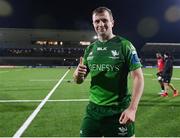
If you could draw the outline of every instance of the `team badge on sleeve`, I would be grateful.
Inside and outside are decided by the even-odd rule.
[[[136,51],[132,51],[131,56],[131,60],[132,64],[136,64],[140,62],[140,60],[139,59]]]

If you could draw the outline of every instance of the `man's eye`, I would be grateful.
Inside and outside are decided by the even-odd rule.
[[[101,21],[105,23],[109,20],[104,19]]]

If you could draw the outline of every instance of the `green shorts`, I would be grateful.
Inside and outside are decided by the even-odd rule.
[[[120,124],[119,122],[119,118],[121,114],[121,112],[125,109],[109,106],[101,106],[94,104],[90,102],[87,107],[86,109],[86,113],[81,126],[80,132],[80,136],[83,137],[103,137],[101,136],[108,137],[130,137],[134,135],[134,128],[135,130],[134,122],[124,125]]]

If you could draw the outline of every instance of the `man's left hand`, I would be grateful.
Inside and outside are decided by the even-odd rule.
[[[127,109],[123,111],[119,119],[120,124],[127,124],[131,122],[134,122],[135,121],[135,117],[136,111],[128,108]]]

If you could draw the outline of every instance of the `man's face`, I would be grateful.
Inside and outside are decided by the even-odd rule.
[[[157,58],[161,58],[161,56],[158,52],[156,55]]]
[[[114,21],[107,11],[102,12],[104,13],[99,13],[93,14],[92,18],[93,22],[93,25],[95,30],[97,34],[101,36],[104,35],[108,35],[112,33],[112,29],[114,25]]]
[[[165,54],[164,53],[164,58],[168,58],[169,57]]]

